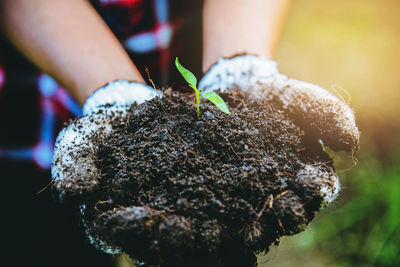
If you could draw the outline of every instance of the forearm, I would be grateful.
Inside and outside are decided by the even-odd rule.
[[[4,33],[10,40],[24,55],[45,72],[52,76],[62,85],[71,91],[81,104],[97,88],[112,80],[125,79],[143,82],[143,79],[117,39],[86,0],[38,0],[34,1],[28,0],[1,0],[0,5],[0,25]]]
[[[203,70],[204,72],[221,57],[228,57],[240,53],[250,53],[272,58],[283,22],[290,0],[205,0],[204,7],[203,24]]]

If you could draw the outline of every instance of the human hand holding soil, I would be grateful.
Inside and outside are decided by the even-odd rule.
[[[173,95],[153,98],[155,94],[141,98],[150,100],[138,105],[123,104],[123,108],[115,108],[116,103],[103,102],[99,105],[88,102],[89,108],[85,108],[85,116],[69,125],[60,135],[57,142],[53,170],[53,182],[62,200],[76,201],[80,208],[86,232],[92,243],[107,252],[116,253],[123,250],[133,257],[148,263],[169,266],[204,264],[206,259],[218,266],[253,266],[257,263],[253,252],[266,250],[283,235],[289,235],[302,231],[314,216],[315,211],[332,202],[338,194],[340,185],[331,160],[322,150],[319,139],[334,149],[354,150],[358,148],[358,132],[351,109],[328,92],[314,85],[289,79],[277,71],[275,63],[252,56],[240,56],[217,63],[202,80],[199,86],[209,90],[219,89],[232,114],[227,116],[208,103],[201,104],[201,115],[198,120],[193,103],[185,97]]]
[[[333,95],[324,89],[316,85],[288,78],[284,75],[279,73],[275,62],[264,58],[251,55],[244,55],[234,57],[230,59],[221,59],[214,65],[210,69],[200,83],[199,87],[204,89],[205,92],[211,90],[229,91],[238,89],[259,97],[268,99],[271,105],[275,105],[286,112],[306,133],[313,143],[316,140],[321,139],[326,145],[335,150],[343,150],[350,151],[358,148],[359,142],[359,133],[357,129],[353,112],[350,107]]]
[[[140,104],[162,93],[148,86],[138,82],[130,82],[122,80],[110,83],[94,92],[86,101],[83,107],[83,112],[84,116],[72,122],[60,132],[57,138],[55,152],[53,159],[52,169],[52,176],[54,184],[57,189],[59,199],[64,200],[71,201],[75,199],[90,198],[92,193],[98,185],[98,178],[100,174],[95,164],[97,156],[98,144],[98,140],[113,132],[113,127],[119,124],[123,124],[126,120],[130,106],[135,103]]]

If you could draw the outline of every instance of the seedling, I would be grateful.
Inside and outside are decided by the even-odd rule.
[[[199,89],[197,89],[197,80],[193,73],[188,70],[181,65],[178,60],[178,58],[177,57],[175,62],[177,69],[188,83],[189,86],[193,89],[194,89],[196,95],[197,117],[201,116],[200,115],[199,113],[200,97],[204,97],[210,101],[218,108],[223,112],[227,114],[231,114],[230,113],[227,106],[223,100],[219,95],[214,92],[210,91],[203,94],[202,93],[203,88]]]

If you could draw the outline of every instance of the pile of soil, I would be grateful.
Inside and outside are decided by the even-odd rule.
[[[286,112],[282,110],[270,100],[256,98],[241,92],[221,93],[231,112],[230,116],[222,113],[208,101],[202,102],[198,119],[193,99],[180,95],[165,95],[142,104],[132,106],[125,125],[117,126],[114,133],[106,137],[100,146],[96,166],[101,170],[100,187],[95,198],[85,202],[84,222],[88,234],[99,247],[109,246],[120,249],[134,258],[149,264],[167,266],[257,266],[255,252],[267,251],[270,245],[277,242],[281,236],[301,232],[313,218],[315,212],[321,208],[322,196],[317,185],[310,179],[299,179],[299,173],[311,166],[317,166],[307,176],[336,176],[330,159],[322,150],[316,138],[306,136],[303,130],[296,125]]]

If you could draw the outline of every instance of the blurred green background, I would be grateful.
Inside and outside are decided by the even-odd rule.
[[[399,110],[400,92],[400,0],[293,0],[276,57],[281,72],[291,77],[319,84],[349,102],[356,114],[357,123],[361,132],[361,149],[358,154],[358,164],[354,166],[351,159],[339,165],[342,188],[340,197],[334,205],[319,214],[311,224],[308,230],[293,237],[283,238],[279,247],[271,247],[269,254],[259,256],[259,266],[265,267],[276,266],[400,266],[400,114]]]

